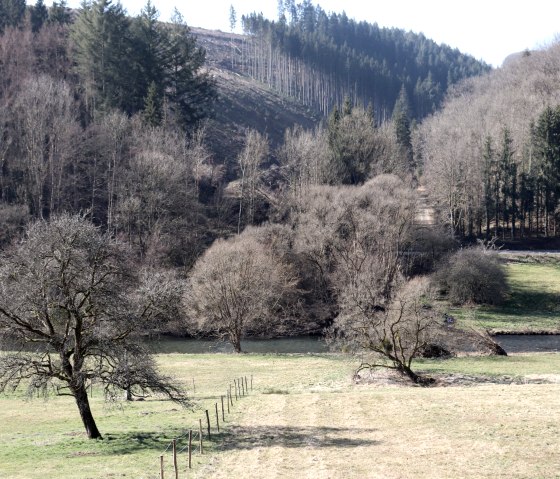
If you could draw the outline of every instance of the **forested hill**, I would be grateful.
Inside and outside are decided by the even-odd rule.
[[[249,36],[240,53],[247,72],[252,76],[307,104],[318,108],[324,113],[348,97],[356,104],[373,104],[378,120],[390,117],[403,85],[407,93],[412,116],[419,119],[435,111],[440,105],[449,86],[465,78],[479,75],[490,70],[490,66],[445,45],[439,45],[422,35],[394,28],[382,28],[377,25],[350,19],[345,14],[327,13],[319,6],[315,6],[308,0],[296,5],[293,0],[279,1],[281,14],[279,21],[271,21],[256,13],[241,17],[243,29]]]
[[[320,112],[301,103],[295,98],[290,98],[265,84],[255,80],[243,73],[241,64],[238,58],[238,50],[245,40],[245,36],[197,28],[193,28],[192,32],[198,43],[206,52],[206,65],[215,83],[218,95],[215,101],[212,115],[206,121],[206,133],[208,143],[217,157],[232,161],[237,153],[242,149],[246,130],[253,129],[267,135],[273,151],[283,142],[286,129],[299,125],[306,129],[312,129],[322,121]],[[236,55],[232,59],[232,52]]]

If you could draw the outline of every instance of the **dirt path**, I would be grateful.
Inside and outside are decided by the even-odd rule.
[[[417,191],[418,195],[418,212],[416,216],[416,224],[424,226],[433,226],[435,223],[435,211],[430,202],[425,186],[422,185],[418,187]]]

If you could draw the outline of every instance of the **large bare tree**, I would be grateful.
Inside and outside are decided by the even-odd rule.
[[[403,282],[394,292],[391,299],[382,306],[378,306],[369,299],[376,293],[375,288],[370,281],[362,281],[352,286],[352,291],[341,304],[341,314],[337,317],[332,330],[334,333],[333,338],[343,343],[348,350],[373,353],[373,358],[362,361],[357,371],[379,367],[393,369],[416,383],[425,384],[431,382],[415,372],[412,367],[413,362],[427,346],[436,343],[442,330],[441,314],[433,304],[428,280],[424,278],[416,278],[408,282]]]
[[[373,352],[384,360],[367,364],[372,367],[382,365],[393,368],[416,382],[421,380],[410,366],[416,354],[435,332],[437,314],[434,309],[424,308],[425,289],[420,281],[408,284],[406,277],[407,253],[415,240],[416,195],[401,179],[391,175],[381,175],[360,186],[331,187],[324,186],[309,190],[296,221],[296,249],[316,272],[318,286],[327,290],[326,299],[336,303],[337,315],[332,329],[333,337],[342,342],[346,348]]]
[[[271,330],[275,317],[274,313],[282,307],[284,300],[296,289],[297,279],[289,266],[271,246],[265,246],[250,230],[228,240],[217,240],[196,263],[191,273],[185,297],[185,303],[189,316],[196,324],[197,330],[215,335],[230,341],[236,352],[241,352],[241,341],[248,332]]]
[[[180,387],[169,378],[159,375],[153,362],[136,335],[151,321],[162,320],[172,313],[169,309],[180,296],[178,284],[157,275],[147,275],[143,282],[129,265],[124,249],[83,217],[63,215],[48,222],[40,221],[30,226],[24,241],[3,255],[0,268],[0,339],[11,342],[12,348],[0,355],[0,392],[26,382],[32,391],[40,389],[74,397],[89,439],[101,437],[90,408],[86,388],[93,381],[103,384],[109,392],[141,390],[162,393],[173,400],[184,403],[186,398]]]

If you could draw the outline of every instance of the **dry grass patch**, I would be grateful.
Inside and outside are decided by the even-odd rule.
[[[70,398],[25,401],[22,397],[0,397],[0,479],[46,479],[64,477],[75,479],[98,479],[118,477],[153,479],[158,477],[158,458],[170,440],[198,422],[205,408],[211,408],[233,378],[253,375],[254,389],[250,396],[237,402],[225,425],[225,431],[213,444],[208,443],[209,453],[202,457],[195,456],[195,468],[189,477],[210,478],[232,477],[255,478],[434,478],[557,477],[560,466],[560,415],[560,384],[496,385],[428,389],[398,385],[357,385],[352,382],[352,373],[357,364],[356,359],[334,355],[291,355],[161,354],[157,357],[164,371],[179,377],[189,386],[195,378],[197,404],[193,410],[183,410],[168,402],[152,400],[107,407],[99,391],[94,390],[93,410],[105,440],[94,441],[86,440],[76,408]],[[419,369],[440,374],[491,374],[523,377],[529,375],[553,375],[560,370],[560,353],[496,358],[462,358],[449,361],[420,361]],[[172,477],[170,465],[166,477]]]
[[[470,388],[418,388],[357,386],[351,391],[335,393],[303,393],[287,395],[260,395],[244,405],[243,426],[232,428],[222,447],[222,452],[196,477],[316,478],[435,478],[556,477],[560,466],[560,453],[556,446],[560,439],[558,423],[560,416],[559,385],[490,386]]]

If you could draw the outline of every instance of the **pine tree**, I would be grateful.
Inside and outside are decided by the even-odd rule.
[[[131,70],[129,61],[131,48],[129,32],[129,22],[121,3],[112,4],[112,0],[96,0],[91,3],[84,2],[77,19],[72,28],[71,34],[74,44],[74,57],[77,72],[84,84],[86,103],[90,113],[93,117],[97,111],[115,107],[131,112],[130,95]]]
[[[45,5],[43,0],[37,0],[35,6],[31,7],[31,14],[30,16],[32,31],[35,32],[39,31],[47,19],[48,17],[48,11]]]
[[[399,97],[396,102],[393,114],[393,122],[395,130],[397,144],[399,148],[399,154],[412,171],[415,167],[413,155],[410,120],[410,109],[407,94],[403,84]]]
[[[168,48],[164,72],[165,91],[168,102],[177,122],[184,128],[190,127],[211,113],[213,102],[216,96],[215,83],[207,73],[201,71],[206,59],[205,49],[197,45],[196,39],[191,33],[190,29],[181,18],[175,18],[173,22],[166,27],[165,33]]]
[[[16,27],[22,24],[25,17],[26,5],[25,0],[0,0],[0,33],[7,27]]]
[[[169,47],[166,32],[158,21],[159,13],[153,4],[148,0],[138,17],[134,19],[132,27],[134,48],[133,55],[134,59],[133,70],[134,81],[132,94],[137,109],[142,108],[151,84],[154,83],[160,91],[165,90],[165,73],[168,60],[168,51]]]
[[[513,141],[509,129],[504,128],[502,135],[502,144],[499,161],[500,175],[502,179],[501,189],[502,203],[502,211],[504,226],[503,234],[505,235],[505,231],[511,220],[511,231],[513,236],[515,233],[517,186],[517,168],[513,159]]]
[[[495,158],[494,157],[495,155],[492,144],[492,139],[489,135],[485,141],[483,154],[484,164],[484,200],[485,206],[486,228],[486,240],[490,239],[490,225],[494,203],[493,196],[493,190],[492,181]]]
[[[549,105],[539,117],[535,126],[533,133],[533,142],[538,163],[538,181],[542,186],[544,190],[544,218],[545,222],[544,229],[547,236],[550,232],[550,223],[549,225],[550,214],[554,212],[559,202],[560,192],[560,106],[552,109]]]
[[[48,22],[52,24],[57,24],[64,25],[70,23],[70,16],[67,10],[67,4],[65,0],[61,0],[60,2],[53,2],[49,10],[48,15]]]
[[[162,105],[161,98],[158,92],[155,82],[152,82],[149,87],[145,101],[144,109],[142,115],[145,122],[146,123],[151,126],[158,126],[161,124],[162,116]]]

